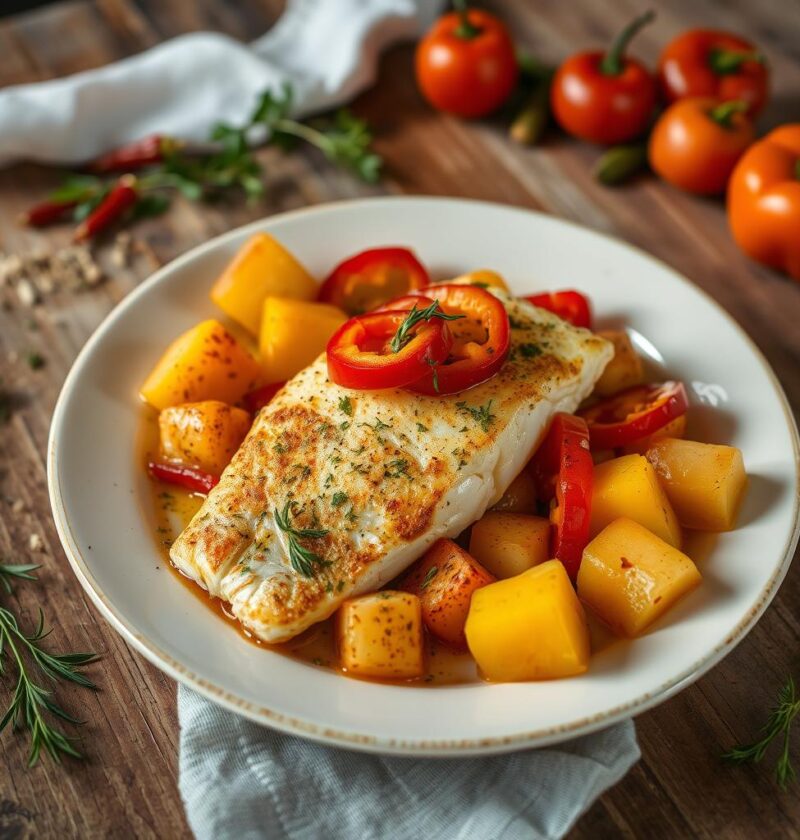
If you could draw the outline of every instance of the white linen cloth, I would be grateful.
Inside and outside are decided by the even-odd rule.
[[[640,755],[632,721],[555,747],[488,758],[440,759],[390,758],[325,747],[260,727],[218,707],[181,685],[177,696],[180,725],[180,790],[190,826],[199,840],[301,839],[416,840],[556,838],[563,836],[596,797],[623,777]],[[262,91],[292,81],[297,115],[301,116],[345,102],[373,82],[379,51],[398,39],[417,36],[439,12],[443,0],[290,0],[282,18],[266,35],[247,46],[218,33],[184,35],[122,62],[54,81],[10,87],[0,91],[0,165],[23,159],[77,164],[119,145],[155,132],[203,141],[213,121],[244,122]]]
[[[184,35],[117,63],[52,81],[8,87],[0,91],[0,166],[22,159],[54,163],[81,163],[119,145],[157,132],[199,142],[207,139],[210,126],[219,120],[242,125],[254,107],[259,94],[267,89],[278,90],[285,81],[291,81],[297,117],[334,107],[348,100],[373,82],[380,50],[399,40],[413,38],[429,26],[440,10],[443,0],[289,0],[286,11],[272,29],[248,46],[220,33],[201,32]]]
[[[418,840],[547,840],[562,837],[603,791],[620,781],[640,756],[632,720],[556,746],[492,757],[452,759],[426,759],[387,757],[327,747],[262,727],[219,708],[183,685],[177,690],[180,727],[180,790],[189,822],[197,840]]]

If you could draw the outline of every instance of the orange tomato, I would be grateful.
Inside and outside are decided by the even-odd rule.
[[[738,163],[731,177],[728,192],[728,219],[735,240],[745,253],[755,260],[787,273],[800,282],[800,122],[779,127],[751,146]]]
[[[623,54],[632,37],[640,28],[653,19],[653,13],[649,12],[633,21],[619,36],[609,52],[595,51],[582,52],[568,58],[557,70],[551,88],[551,105],[555,118],[564,130],[575,137],[599,144],[610,145],[629,141],[643,134],[648,126],[656,101],[656,83],[654,77],[640,62]]]
[[[755,130],[752,122],[746,114],[747,104],[739,101],[721,103],[711,98],[691,98],[677,101],[667,109],[656,123],[650,137],[648,153],[651,167],[661,178],[688,192],[704,195],[712,195],[722,193],[738,160],[755,138]]]
[[[481,117],[497,109],[508,97],[516,83],[519,71],[512,40],[504,24],[491,14],[477,9],[467,10],[463,1],[454,4],[458,10],[440,18],[418,44],[415,59],[416,77],[419,88],[426,100],[437,109],[468,118]]]
[[[661,54],[658,73],[661,89],[665,99],[670,102],[687,97],[714,97],[721,101],[740,100],[747,102],[749,115],[755,117],[763,108],[768,94],[769,72],[763,57],[749,41],[729,33],[715,30],[695,29],[683,33],[668,44]]]

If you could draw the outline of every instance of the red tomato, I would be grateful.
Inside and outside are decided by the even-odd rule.
[[[409,386],[409,390],[428,395],[441,395],[461,392],[489,379],[498,372],[507,357],[510,347],[510,325],[505,306],[493,295],[480,287],[468,285],[444,284],[420,290],[419,295],[439,302],[445,313],[464,317],[449,323],[453,344],[446,361],[430,368],[423,378]]]
[[[573,290],[561,290],[554,292],[549,292],[525,296],[524,299],[535,306],[548,310],[574,326],[587,328],[591,329],[591,310],[589,300],[580,292]]]
[[[368,314],[350,319],[331,338],[327,347],[327,365],[330,379],[343,387],[368,390],[404,387],[420,379],[430,371],[432,365],[437,365],[446,359],[453,344],[452,338],[444,320],[435,316],[420,320],[403,335],[402,330],[411,311],[385,311]]]
[[[755,139],[755,129],[751,120],[744,112],[748,105],[742,101],[720,102],[709,98],[688,98],[676,102],[669,106],[656,123],[650,136],[648,154],[651,167],[661,178],[686,191],[702,195],[716,195],[724,192],[731,174],[740,158]]]
[[[427,271],[411,250],[403,247],[383,247],[366,250],[348,258],[336,266],[321,286],[318,297],[320,301],[330,303],[342,309],[351,315],[358,315],[371,310],[383,303],[409,291],[427,285],[430,281]]]
[[[713,97],[720,101],[741,100],[749,104],[749,116],[754,117],[762,110],[767,98],[769,82],[769,71],[764,59],[751,42],[730,33],[715,30],[695,29],[683,33],[668,44],[661,54],[658,71],[660,85],[665,99],[669,102],[688,97]]]
[[[624,446],[651,434],[688,411],[688,398],[682,382],[669,381],[659,385],[641,385],[627,389],[580,412],[588,425],[592,447],[596,449],[611,449]]]
[[[643,64],[623,54],[634,33],[655,17],[651,11],[636,19],[621,33],[609,52],[587,51],[573,55],[560,66],[554,77],[551,89],[551,105],[555,118],[564,130],[573,136],[595,143],[609,145],[627,142],[643,134],[648,127],[656,102],[656,81]]]
[[[573,581],[577,576],[584,548],[588,544],[593,480],[593,463],[589,447],[589,432],[586,422],[578,417],[564,413],[556,413],[548,433],[531,462],[531,467],[538,490],[543,497],[554,501],[551,507],[552,538],[551,555],[562,562]]]
[[[248,393],[243,397],[242,401],[246,409],[252,414],[254,414],[270,402],[275,395],[286,383],[284,382],[277,382],[262,386]]]
[[[453,3],[458,10],[440,18],[422,39],[417,47],[415,62],[417,83],[425,99],[435,108],[466,118],[481,117],[495,110],[506,100],[516,84],[519,72],[513,43],[503,23],[488,12],[474,9],[467,10],[464,1]]]
[[[154,479],[188,489],[194,492],[207,495],[219,481],[219,477],[193,467],[166,462],[148,462],[148,471]]]

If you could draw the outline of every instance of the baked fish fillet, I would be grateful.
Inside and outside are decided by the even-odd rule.
[[[398,390],[363,392],[340,388],[328,379],[324,354],[300,373],[258,414],[252,429],[206,501],[171,549],[171,560],[180,571],[229,604],[233,614],[258,638],[271,643],[285,641],[332,614],[346,597],[376,590],[397,576],[440,537],[455,537],[497,501],[531,456],[556,411],[574,411],[591,390],[613,353],[610,343],[588,331],[574,328],[545,311],[496,291],[508,310],[512,327],[512,344],[508,361],[494,379],[456,396],[426,397]],[[307,577],[291,565],[290,542],[324,562],[293,560],[313,573]],[[293,539],[276,520],[295,529],[312,529],[318,536]]]

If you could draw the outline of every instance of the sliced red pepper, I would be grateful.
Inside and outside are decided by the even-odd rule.
[[[628,445],[637,440],[652,434],[676,418],[686,413],[688,406],[687,392],[681,382],[669,381],[661,384],[636,386],[625,390],[580,412],[588,424],[592,446],[596,449],[611,449]]]
[[[548,310],[574,326],[587,328],[591,328],[592,321],[590,304],[588,298],[578,291],[572,290],[561,290],[557,291],[525,296],[524,299],[535,306]]]
[[[270,402],[277,393],[286,383],[282,382],[271,383],[260,387],[244,395],[242,401],[245,408],[252,414],[254,414]]]
[[[358,315],[372,310],[394,297],[429,284],[430,280],[428,273],[411,250],[401,247],[384,247],[370,249],[354,255],[336,266],[320,288],[319,300],[335,305],[352,315]]]
[[[188,489],[194,492],[207,495],[219,481],[219,477],[194,467],[165,462],[151,462],[147,464],[149,473],[154,479]]]
[[[19,224],[33,227],[42,227],[66,219],[71,215],[71,211],[81,202],[77,199],[62,202],[50,200],[39,203],[20,215]]]
[[[589,447],[589,432],[586,422],[578,417],[564,413],[556,413],[549,431],[530,464],[538,491],[544,499],[551,499],[551,555],[563,563],[572,580],[576,580],[584,548],[588,544],[593,480],[593,463]]]
[[[445,284],[422,289],[413,294],[438,301],[445,313],[465,316],[449,324],[453,339],[452,349],[444,363],[431,366],[424,377],[409,387],[413,391],[428,395],[443,395],[461,392],[489,379],[499,371],[508,355],[510,344],[510,329],[507,311],[501,301],[485,289],[471,285]]]
[[[411,311],[386,311],[373,313],[349,319],[334,335],[327,345],[327,362],[330,379],[343,387],[369,390],[404,387],[420,379],[435,364],[443,362],[448,356],[453,340],[446,322],[436,317],[419,322],[409,333],[407,341],[396,351],[392,348],[392,342]]]
[[[162,162],[168,155],[180,146],[179,140],[161,135],[154,134],[115,149],[99,157],[88,165],[87,169],[93,173],[130,172]]]
[[[130,174],[121,177],[101,202],[78,227],[74,234],[74,241],[79,242],[90,239],[104,231],[115,222],[137,202],[138,194],[136,178]]]

